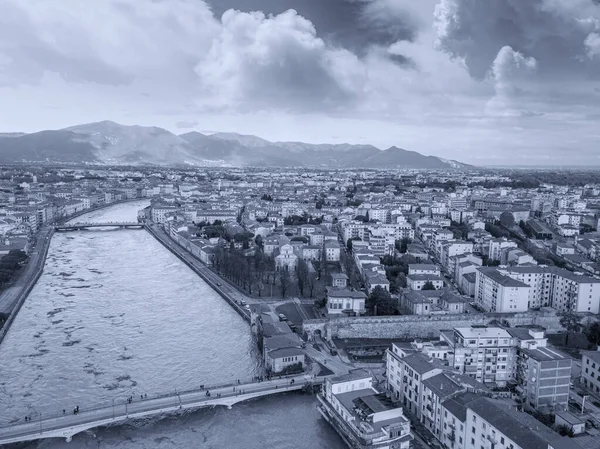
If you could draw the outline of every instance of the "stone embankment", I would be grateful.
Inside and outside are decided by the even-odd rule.
[[[326,319],[307,320],[303,324],[304,331],[311,335],[319,331],[326,339],[337,338],[341,339],[348,338],[389,338],[400,339],[423,338],[436,338],[440,336],[440,331],[460,327],[469,327],[473,325],[486,325],[495,320],[499,322],[507,321],[511,327],[526,325],[537,325],[546,328],[547,332],[553,333],[565,330],[560,324],[560,316],[552,309],[546,310],[512,314],[480,313],[424,316],[420,315],[410,315],[383,317],[345,317]]]

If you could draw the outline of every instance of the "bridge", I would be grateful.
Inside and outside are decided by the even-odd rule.
[[[105,228],[109,227],[123,229],[141,229],[145,227],[144,223],[136,222],[108,222],[104,223],[94,222],[81,222],[77,223],[74,223],[55,225],[55,231],[71,231],[88,229],[93,228]]]
[[[299,375],[257,382],[231,384],[149,397],[133,397],[132,402],[113,403],[106,406],[89,409],[82,408],[76,415],[72,409],[58,415],[45,417],[43,415],[35,416],[26,422],[22,419],[7,426],[0,427],[0,445],[49,438],[64,438],[69,442],[74,435],[96,427],[120,424],[128,420],[207,407],[224,406],[231,408],[234,404],[254,398],[291,391],[296,391],[322,384],[325,378],[308,375]]]

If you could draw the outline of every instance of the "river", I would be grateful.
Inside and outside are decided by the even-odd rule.
[[[0,348],[0,425],[31,417],[55,415],[79,405],[81,409],[123,401],[130,396],[151,395],[250,378],[262,373],[259,355],[247,324],[219,295],[144,230],[99,230],[54,234],[43,274],[27,299]],[[49,440],[28,444],[26,448],[108,448],[112,449],[213,448],[344,448],[344,444],[330,427],[318,416],[313,395],[288,394],[237,405],[230,410],[218,408],[156,419],[147,419],[124,426],[100,429],[75,436],[71,444],[61,440]],[[137,210],[148,202],[122,204],[79,217],[76,221],[106,222],[136,220]]]

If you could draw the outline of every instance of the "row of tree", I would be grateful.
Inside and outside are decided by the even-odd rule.
[[[319,279],[330,276],[326,261],[320,260],[315,262],[316,269],[311,269],[310,262],[300,259],[295,271],[282,269],[277,272],[274,259],[264,254],[259,247],[253,256],[245,256],[243,252],[232,247],[226,248],[220,247],[215,255],[214,267],[218,274],[224,277],[250,294],[256,292],[260,297],[267,287],[278,290],[282,297],[286,297],[295,283],[299,296],[315,297],[318,293]]]

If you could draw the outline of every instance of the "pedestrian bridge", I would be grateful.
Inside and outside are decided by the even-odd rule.
[[[267,381],[225,385],[150,397],[134,396],[131,402],[120,400],[106,406],[87,409],[82,405],[78,414],[74,414],[72,408],[55,416],[33,416],[26,423],[23,418],[16,423],[0,427],[0,445],[49,438],[64,438],[69,442],[74,435],[96,427],[121,424],[128,420],[206,407],[223,406],[230,408],[236,403],[259,397],[291,391],[300,390],[322,384],[323,378],[310,375],[301,375],[281,378]],[[209,390],[210,396],[206,395]]]
[[[144,223],[136,222],[108,222],[104,223],[92,222],[82,222],[78,223],[74,223],[58,225],[55,225],[55,231],[71,231],[87,229],[94,228],[105,228],[109,227],[123,229],[141,229],[145,227]]]

